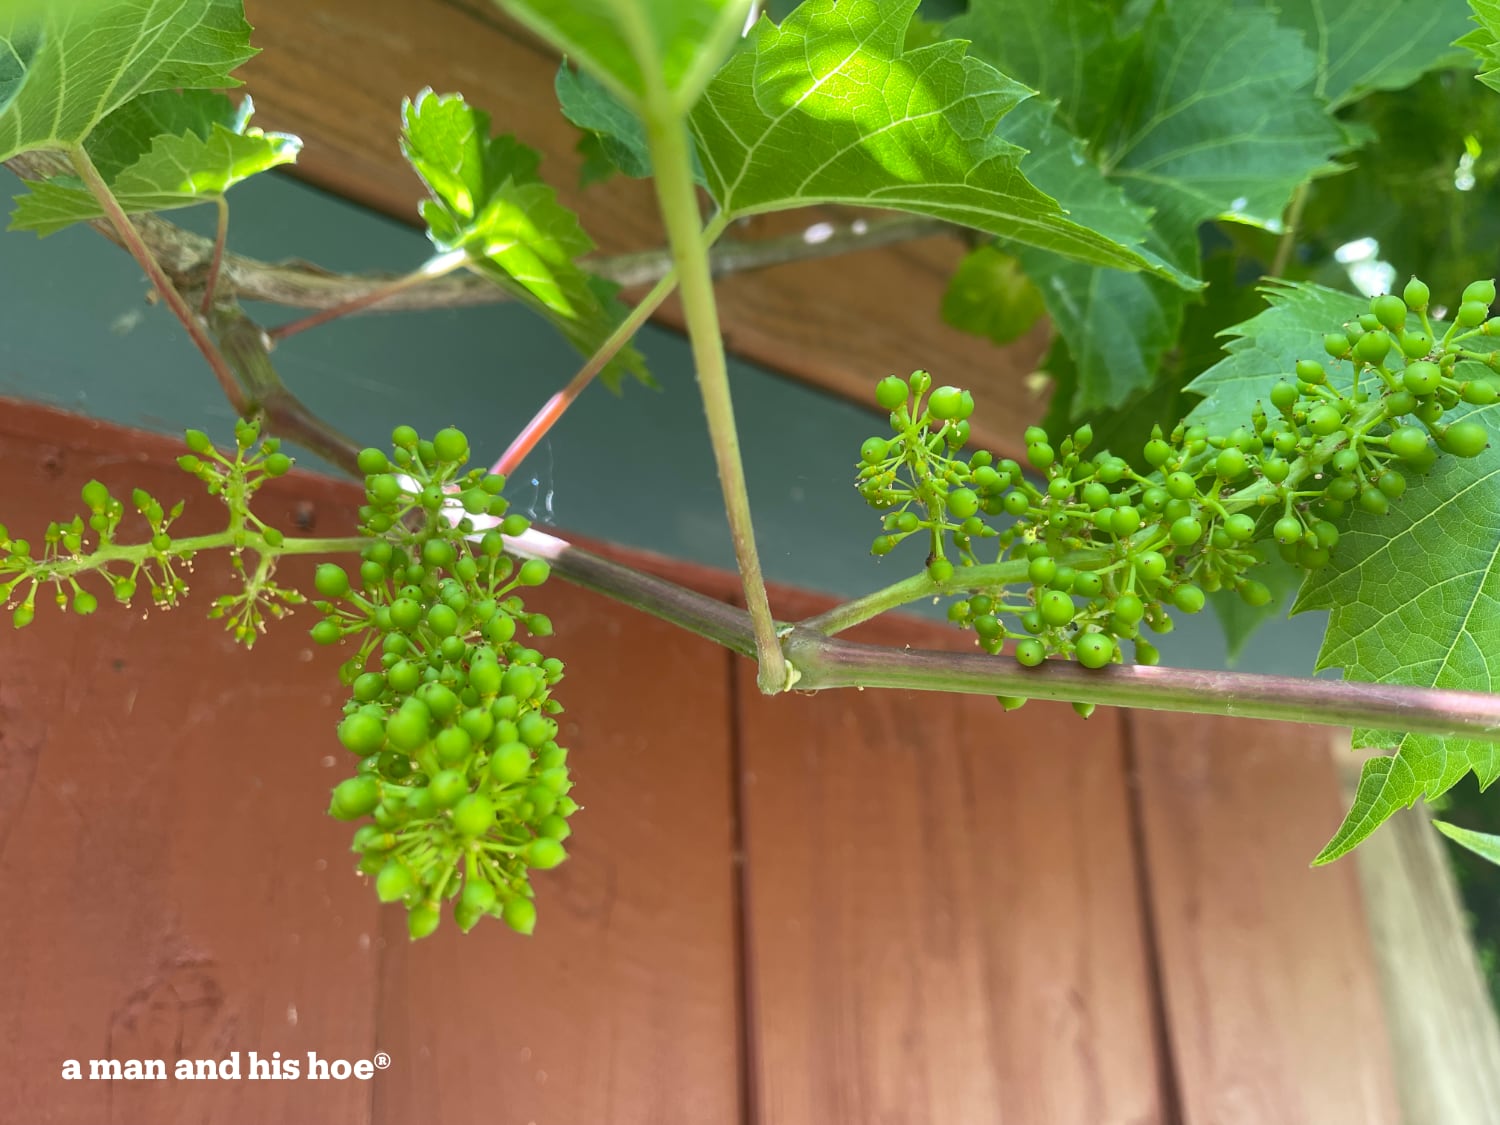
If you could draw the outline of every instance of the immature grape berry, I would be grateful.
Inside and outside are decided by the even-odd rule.
[[[1494,281],[1487,279],[1473,282],[1464,289],[1461,300],[1465,303],[1475,302],[1488,306],[1493,305],[1496,299],[1496,287]]]
[[[959,388],[951,386],[942,386],[933,390],[928,400],[927,407],[929,413],[934,419],[945,421],[958,418],[963,407],[962,392]]]
[[[1038,610],[1045,624],[1054,627],[1060,627],[1070,622],[1075,612],[1075,608],[1072,598],[1065,592],[1049,588],[1042,595],[1038,602]]]
[[[1396,457],[1409,462],[1419,459],[1427,450],[1427,435],[1421,428],[1414,426],[1403,426],[1393,431],[1388,440],[1388,448]]]
[[[1078,637],[1075,643],[1075,653],[1080,664],[1087,668],[1094,669],[1102,668],[1112,661],[1115,650],[1114,641],[1103,633],[1089,632]]]
[[[1427,395],[1433,393],[1439,386],[1442,376],[1438,365],[1425,361],[1415,361],[1407,364],[1402,373],[1402,383],[1406,390],[1415,395]]]
[[[1476,327],[1484,322],[1489,316],[1489,304],[1478,301],[1466,301],[1461,304],[1455,319],[1459,327],[1464,328]]]
[[[1408,310],[1406,302],[1402,298],[1388,294],[1373,298],[1370,305],[1371,311],[1382,325],[1393,333],[1398,333],[1404,329]]]
[[[1354,346],[1354,353],[1357,359],[1373,366],[1382,364],[1390,351],[1392,343],[1391,337],[1384,332],[1372,331],[1366,333]]]
[[[1315,385],[1320,385],[1326,382],[1326,372],[1322,364],[1311,360],[1299,360],[1295,365],[1295,373],[1301,381]]]
[[[468,459],[469,447],[466,435],[458,429],[450,427],[438,431],[433,437],[433,448],[438,460],[451,464],[461,464]]]
[[[1343,333],[1330,333],[1324,336],[1324,348],[1327,353],[1334,358],[1345,358],[1351,350],[1351,344],[1347,335]]]
[[[385,473],[389,470],[389,462],[384,452],[377,448],[370,447],[359,451],[357,462],[360,472],[368,477],[373,475]]]
[[[1414,276],[1408,282],[1403,290],[1402,299],[1406,306],[1413,311],[1418,311],[1427,307],[1430,300],[1430,291],[1427,285]]]
[[[1044,661],[1046,653],[1045,648],[1041,642],[1030,638],[1020,640],[1016,647],[1015,655],[1018,662],[1027,667],[1036,667]]]
[[[1176,588],[1172,594],[1173,604],[1179,609],[1188,614],[1195,614],[1202,610],[1205,603],[1205,596],[1203,590],[1195,585],[1185,584]]]
[[[1470,458],[1478,456],[1488,446],[1488,434],[1483,426],[1473,422],[1460,422],[1448,426],[1439,437],[1439,444],[1447,451],[1459,457]]]
[[[909,392],[909,388],[906,381],[895,376],[888,376],[877,383],[875,393],[877,404],[887,411],[894,411],[907,403]]]

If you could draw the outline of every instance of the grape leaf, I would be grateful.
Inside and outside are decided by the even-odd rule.
[[[951,280],[942,300],[941,315],[945,323],[1002,345],[1012,342],[1030,330],[1045,311],[1044,303],[1034,284],[1022,271],[1018,260],[990,243],[975,249],[965,256]]]
[[[1320,61],[1313,90],[1335,110],[1350,104],[1373,91],[1405,88],[1430,70],[1461,64],[1464,52],[1453,43],[1466,31],[1468,10],[1465,0],[1276,0],[1280,22],[1300,30]],[[1240,0],[1246,4],[1260,4],[1262,0]]]
[[[82,141],[102,119],[140,94],[173,89],[216,89],[239,85],[230,72],[253,55],[240,0],[51,0],[45,3],[29,1],[0,5],[0,162],[28,150],[67,148]]]
[[[951,41],[904,51],[904,35],[919,0],[892,0],[883,4],[806,0],[778,26],[765,17],[710,83],[690,119],[711,191],[725,214],[740,216],[820,203],[863,205],[926,214],[1094,263],[1173,276],[1174,271],[1134,246],[1070,220],[1054,200],[1030,184],[1019,170],[1023,150],[995,135],[995,125],[1031,93]]]
[[[1500,91],[1500,0],[1469,0],[1473,20],[1480,25],[1461,38],[1456,45],[1470,50],[1478,57],[1481,71],[1477,76],[1480,81],[1495,89]]]
[[[1407,492],[1381,517],[1358,511],[1349,515],[1329,565],[1306,576],[1291,611],[1328,610],[1328,625],[1316,668],[1340,668],[1346,680],[1491,691],[1500,686],[1500,446],[1493,444],[1476,459],[1442,456],[1428,475],[1409,474]],[[1279,283],[1265,289],[1271,307],[1233,330],[1228,356],[1188,386],[1206,397],[1190,418],[1219,431],[1242,423],[1274,379],[1289,372],[1296,360],[1318,355],[1322,336],[1368,308],[1362,299],[1313,285]],[[1351,850],[1396,810],[1446,791],[1472,769],[1485,787],[1500,775],[1500,746],[1460,737],[1356,729],[1352,744],[1394,751],[1365,763],[1353,807],[1315,863],[1327,863]],[[1500,431],[1500,407],[1458,407],[1445,418],[1448,422],[1472,418]]]
[[[249,128],[253,105],[247,96],[237,109],[225,96],[205,91],[163,91],[136,98],[102,121],[84,144],[118,201],[128,213],[166,210],[219,200],[229,188],[255,174],[294,161],[301,145],[296,137]],[[31,193],[18,197],[9,230],[33,230],[43,237],[78,222],[100,218],[104,212],[88,189],[73,177],[57,177],[47,181],[27,183]]]
[[[1433,821],[1434,826],[1447,837],[1489,862],[1500,865],[1500,836],[1478,832],[1440,821]]]
[[[1145,246],[1189,276],[1198,269],[1197,227],[1219,217],[1274,227],[1296,186],[1330,168],[1329,160],[1345,143],[1344,134],[1311,90],[1317,61],[1294,30],[1279,28],[1266,10],[1237,10],[1229,0],[1160,7],[1122,27],[1105,0],[1066,0],[1044,5],[1020,0],[974,0],[969,14],[951,23],[948,34],[972,39],[972,52],[1059,101],[1053,133],[1075,130],[1073,168],[1059,167],[1053,179],[1027,161],[1021,170],[1082,222],[1077,193],[1086,188],[1104,200],[1123,197],[1152,220]],[[1152,386],[1183,322],[1186,294],[1143,275],[1128,276],[1062,262],[1041,251],[1021,254],[1073,356],[1074,385],[1063,406],[1075,419],[1097,409],[1119,406]],[[1053,149],[1017,139],[1002,122],[1001,134],[1038,153]]]
[[[575,126],[597,140],[600,154],[622,173],[633,178],[645,178],[652,174],[651,160],[644,127],[639,118],[610,93],[602,84],[585,72],[573,70],[565,64],[559,69],[555,84],[555,90],[564,114]],[[694,177],[699,186],[708,187],[696,152],[694,148],[690,153]]]
[[[1188,417],[1190,422],[1202,424],[1214,432],[1226,432],[1246,424],[1256,404],[1264,402],[1272,383],[1292,372],[1298,359],[1326,359],[1321,344],[1324,335],[1369,310],[1366,302],[1357,297],[1312,284],[1273,282],[1261,288],[1269,307],[1251,319],[1228,330],[1227,355],[1188,384],[1188,391],[1204,396]]]
[[[431,194],[419,207],[432,243],[443,252],[466,250],[468,267],[496,282],[553,322],[582,355],[592,355],[623,319],[624,311],[614,296],[615,289],[578,266],[577,259],[595,248],[574,214],[557,201],[554,190],[538,177],[539,154],[508,135],[490,136],[490,116],[469,106],[460,95],[434,95],[429,89],[403,104],[402,151]],[[627,345],[600,374],[614,390],[626,371],[649,383],[642,356]]]
[[[504,9],[589,72],[637,113],[655,101],[659,113],[685,114],[738,38],[751,10],[751,0],[497,0]]]

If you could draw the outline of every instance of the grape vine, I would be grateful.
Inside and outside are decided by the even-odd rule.
[[[1340,538],[1338,522],[1352,506],[1380,516],[1406,492],[1407,472],[1427,474],[1441,452],[1472,459],[1488,448],[1488,432],[1478,422],[1441,420],[1459,402],[1483,407],[1500,400],[1496,351],[1474,351],[1475,339],[1500,337],[1500,319],[1489,315],[1497,293],[1492,279],[1467,286],[1453,323],[1435,339],[1428,286],[1414,277],[1399,295],[1376,296],[1367,313],[1323,337],[1324,361],[1304,359],[1270,388],[1246,425],[1221,434],[1201,425],[1156,426],[1139,456],[1144,472],[1106,450],[1091,452],[1094,432],[1086,423],[1055,445],[1040,426],[1025,431],[1027,466],[1044,479],[1033,483],[1020,463],[981,450],[965,456],[973,396],[953,386],[934,387],[928,372],[880,380],[874,398],[890,415],[892,438],[872,437],[863,444],[857,482],[862,496],[884,519],[871,553],[883,557],[914,535],[928,548],[926,571],[935,583],[974,590],[948,605],[949,620],[975,633],[979,647],[994,655],[1010,640],[1019,663],[1033,668],[1050,656],[1068,657],[1094,669],[1122,659],[1121,640],[1131,641],[1136,662],[1156,665],[1160,653],[1142,634],[1171,632],[1173,610],[1192,615],[1204,609],[1206,593],[1231,588],[1252,607],[1267,604],[1271,591],[1251,573],[1273,547],[1285,561],[1309,571],[1327,566]],[[994,564],[980,550],[993,539]]]

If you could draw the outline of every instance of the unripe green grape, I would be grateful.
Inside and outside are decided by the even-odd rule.
[[[948,507],[951,514],[960,519],[965,519],[975,514],[979,507],[979,499],[975,492],[967,488],[958,488],[948,494]]]
[[[1392,345],[1391,337],[1384,332],[1376,331],[1368,331],[1354,346],[1354,355],[1358,360],[1376,367],[1383,362],[1389,353]]]
[[[507,900],[502,910],[502,918],[511,929],[520,934],[528,936],[533,933],[536,922],[536,910],[534,904],[529,898],[517,896]]]
[[[1028,568],[1028,578],[1034,585],[1044,586],[1051,582],[1057,573],[1058,565],[1055,560],[1048,556],[1044,555],[1031,559]]]
[[[416,689],[421,683],[421,669],[417,664],[402,660],[389,668],[386,673],[387,681],[392,689],[399,694],[408,694]]]
[[[877,537],[872,541],[871,554],[875,556],[880,557],[890,553],[896,547],[896,541],[892,536],[882,535]]]
[[[1414,395],[1427,395],[1433,393],[1439,386],[1442,376],[1439,366],[1430,362],[1417,360],[1407,364],[1402,373],[1402,386]]]
[[[1283,517],[1276,522],[1273,529],[1273,537],[1277,543],[1288,545],[1300,542],[1304,529],[1302,523],[1297,517],[1289,515]]]
[[[1430,427],[1437,425],[1446,408],[1435,396],[1422,401],[1413,413],[1417,419]]]
[[[1397,419],[1411,413],[1417,407],[1417,400],[1413,393],[1403,388],[1386,395],[1383,404],[1385,416],[1390,419]]]
[[[384,864],[376,877],[375,887],[377,896],[381,902],[389,904],[402,899],[417,883],[410,867],[403,860],[391,859]]]
[[[1088,719],[1096,709],[1097,705],[1093,703],[1080,701],[1074,701],[1071,705],[1077,714],[1084,719]]]
[[[368,447],[359,452],[357,462],[360,473],[368,477],[378,474],[386,473],[389,468],[389,461],[384,452],[378,448]]]
[[[1172,592],[1172,602],[1179,609],[1188,614],[1195,614],[1203,608],[1205,601],[1204,591],[1197,586],[1190,584],[1185,584],[1175,588]]]
[[[516,576],[517,583],[522,586],[533,587],[542,585],[550,577],[550,566],[543,559],[527,559],[521,566]]]
[[[1376,317],[1379,323],[1395,334],[1404,328],[1408,310],[1405,301],[1399,297],[1389,294],[1372,298],[1369,309]]]
[[[1113,609],[1114,616],[1126,624],[1134,624],[1142,620],[1145,611],[1143,602],[1139,596],[1131,592],[1126,592],[1121,594],[1116,598]]]
[[[459,769],[445,769],[440,771],[431,778],[427,788],[434,804],[440,809],[445,809],[453,806],[470,791],[466,775]]]
[[[1326,373],[1322,364],[1311,360],[1299,360],[1295,365],[1294,369],[1298,378],[1304,382],[1315,385],[1319,385],[1326,382]]]
[[[491,801],[481,794],[470,793],[455,804],[451,812],[452,824],[455,832],[462,836],[473,837],[481,836],[493,826],[496,815],[496,811]]]
[[[1110,495],[1106,486],[1096,481],[1092,481],[1084,485],[1080,493],[1080,498],[1092,511],[1098,511],[1110,503]]]
[[[1421,428],[1408,425],[1396,429],[1388,438],[1388,447],[1393,455],[1409,462],[1421,457],[1427,449],[1427,435]]]
[[[1054,501],[1065,501],[1072,497],[1074,490],[1073,482],[1065,476],[1060,476],[1052,478],[1048,485],[1048,494]]]
[[[533,748],[538,748],[556,736],[558,729],[557,722],[534,711],[524,713],[517,721],[518,734],[522,743]]]
[[[386,720],[386,736],[392,745],[399,749],[411,751],[425,744],[428,739],[432,714],[426,705],[412,696],[404,700],[400,708]]]
[[[469,452],[469,445],[466,435],[456,428],[449,427],[440,430],[434,435],[433,445],[437,460],[451,464],[460,464],[468,460]]]
[[[458,766],[466,762],[472,750],[473,740],[466,730],[458,726],[453,726],[439,731],[433,741],[439,762],[445,765]]]
[[[1237,590],[1244,602],[1253,607],[1263,607],[1271,602],[1272,594],[1268,586],[1258,581],[1247,579],[1238,585]]]
[[[1018,662],[1027,667],[1036,667],[1044,661],[1046,653],[1045,647],[1039,641],[1028,638],[1020,641],[1016,646],[1015,655]]]
[[[1074,591],[1081,596],[1088,598],[1094,597],[1101,593],[1103,582],[1099,575],[1091,571],[1079,571],[1075,579]]]
[[[1406,488],[1406,481],[1403,475],[1394,470],[1386,470],[1380,474],[1376,482],[1378,489],[1392,499],[1398,499],[1403,495]]]
[[[414,941],[430,936],[440,925],[441,915],[437,905],[429,902],[416,905],[408,911],[407,922],[409,938]]]
[[[941,386],[932,391],[927,403],[928,412],[935,420],[944,421],[957,418],[962,408],[962,392],[959,388],[951,386]]]
[[[1060,627],[1072,621],[1075,610],[1075,606],[1071,597],[1066,593],[1053,589],[1047,589],[1038,600],[1038,610],[1045,624],[1054,627]]]
[[[1328,436],[1338,430],[1343,424],[1343,417],[1336,407],[1325,403],[1315,407],[1308,413],[1307,422],[1310,432],[1318,436]]]
[[[1413,275],[1403,288],[1402,299],[1406,306],[1413,311],[1418,311],[1428,306],[1430,299],[1430,291],[1428,286]]]
[[[292,466],[292,459],[283,453],[277,452],[266,457],[263,466],[263,470],[266,476],[277,477],[284,475]]]
[[[1143,459],[1153,467],[1160,467],[1171,457],[1172,451],[1170,446],[1163,440],[1156,438],[1147,442],[1143,449]]]
[[[1419,358],[1426,355],[1433,349],[1433,339],[1423,331],[1410,331],[1400,334],[1400,348],[1404,356],[1410,358]]]
[[[984,613],[973,618],[972,624],[977,635],[983,639],[992,639],[1000,636],[1002,626],[999,620],[993,613]]]
[[[1332,523],[1325,520],[1319,520],[1310,528],[1318,545],[1330,550],[1339,542],[1340,534],[1336,526]]]
[[[1480,325],[1489,317],[1489,304],[1477,301],[1466,301],[1460,305],[1455,321],[1460,328],[1471,328]]]
[[[72,608],[76,615],[83,616],[89,616],[97,610],[98,604],[97,597],[88,591],[80,590],[73,596]]]
[[[1139,510],[1133,507],[1116,508],[1113,513],[1112,528],[1113,532],[1117,537],[1124,538],[1133,534],[1139,529],[1141,518]]]
[[[1055,460],[1055,452],[1051,445],[1045,442],[1028,443],[1026,454],[1028,460],[1034,468],[1043,471],[1052,465]]]
[[[1229,516],[1224,522],[1224,529],[1232,540],[1236,542],[1248,542],[1254,537],[1255,525],[1254,518],[1244,513],[1237,513]]]
[[[1148,581],[1154,582],[1160,579],[1166,573],[1167,565],[1166,558],[1160,553],[1154,550],[1141,553],[1135,560],[1135,571]]]
[[[525,860],[528,867],[544,870],[555,868],[567,858],[567,854],[563,846],[557,840],[543,836],[535,839],[526,847]]]
[[[1270,400],[1273,406],[1279,410],[1286,411],[1294,407],[1300,396],[1295,384],[1282,380],[1273,385],[1270,392]]]
[[[373,811],[380,801],[381,789],[379,780],[373,776],[365,775],[343,780],[333,790],[329,811],[330,815],[341,820],[352,820],[366,815]]]
[[[877,464],[886,458],[890,443],[878,437],[870,437],[861,445],[861,460],[867,464]]]
[[[1496,287],[1494,281],[1486,279],[1473,282],[1464,289],[1462,296],[1463,303],[1477,302],[1488,306],[1494,304],[1496,297]]]
[[[1330,333],[1324,336],[1324,349],[1332,358],[1343,358],[1347,356],[1352,348],[1349,338],[1343,333]]]
[[[1297,564],[1307,569],[1317,569],[1329,563],[1330,554],[1328,550],[1320,546],[1314,546],[1304,542],[1297,548],[1296,559]]]
[[[1389,498],[1377,488],[1367,488],[1359,493],[1359,505],[1366,511],[1375,515],[1385,515],[1389,508]]]
[[[1226,481],[1236,480],[1246,473],[1248,466],[1245,455],[1238,447],[1229,447],[1220,452],[1215,462],[1215,470],[1218,477]]]
[[[1192,516],[1183,516],[1172,523],[1169,530],[1169,537],[1174,544],[1181,547],[1190,546],[1195,543],[1202,537],[1203,529],[1201,522]]]
[[[929,563],[927,567],[927,574],[932,581],[940,585],[951,581],[954,575],[954,568],[952,563],[945,559],[938,558]]]
[[[503,743],[492,755],[488,766],[491,777],[497,782],[503,785],[517,782],[528,776],[532,766],[533,760],[530,748],[518,741]]]
[[[342,629],[336,622],[324,619],[314,624],[310,630],[311,639],[317,644],[325,646],[339,643],[343,635]]]
[[[1005,495],[1002,503],[1006,513],[1015,517],[1024,516],[1030,509],[1030,499],[1021,489],[1015,489]]]
[[[332,563],[319,564],[316,570],[314,584],[318,592],[328,598],[342,597],[349,592],[349,579],[342,567]]]
[[[907,382],[914,395],[919,397],[926,393],[930,387],[932,382],[930,373],[919,370],[912,373]]]
[[[875,398],[878,405],[888,411],[894,411],[908,402],[909,388],[906,381],[894,376],[888,376],[877,383],[875,390]]]
[[[1492,381],[1480,379],[1463,384],[1460,392],[1461,400],[1467,404],[1483,406],[1492,404],[1500,400],[1500,391]]]
[[[1089,632],[1079,636],[1075,642],[1075,654],[1079,663],[1089,669],[1101,669],[1112,661],[1115,650],[1115,642],[1103,633]]]
[[[1488,446],[1488,433],[1481,424],[1470,422],[1459,422],[1448,426],[1438,438],[1439,445],[1448,452],[1462,458],[1470,458],[1478,456]]]

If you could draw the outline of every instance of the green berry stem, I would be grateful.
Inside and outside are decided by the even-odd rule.
[[[813,691],[837,688],[884,688],[1027,698],[1339,726],[1375,727],[1439,734],[1452,734],[1500,743],[1500,695],[1369,683],[1126,665],[1094,670],[1066,661],[1050,660],[1032,669],[983,654],[891,648],[832,638],[801,624],[783,639],[786,655],[799,672],[797,689]]]
[[[730,391],[723,337],[720,328],[707,246],[728,221],[722,215],[713,219],[706,234],[701,226],[687,130],[675,105],[652,107],[661,99],[651,98],[647,107],[646,128],[659,203],[680,281],[681,296],[736,557],[756,641],[759,687],[766,693],[782,692],[788,685],[788,670],[778,642],[755,540],[749,500]]]

